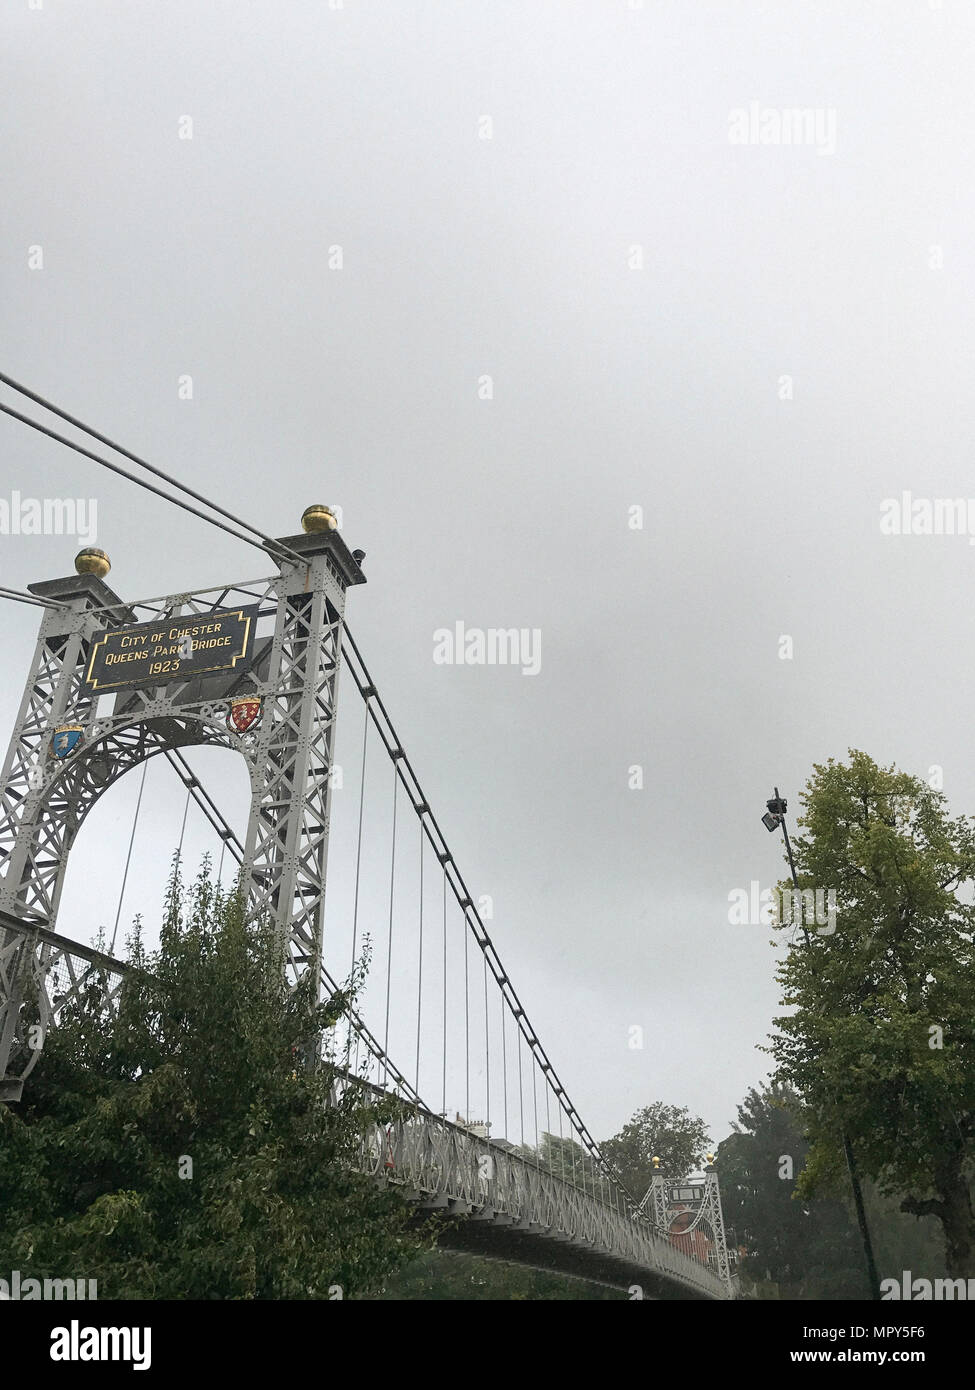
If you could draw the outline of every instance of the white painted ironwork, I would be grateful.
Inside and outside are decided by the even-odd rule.
[[[17,1100],[59,1010],[84,993],[109,1015],[116,1012],[127,969],[122,962],[56,935],[55,927],[68,854],[90,809],[109,786],[150,756],[167,755],[193,795],[199,787],[178,750],[198,743],[228,747],[245,757],[251,780],[250,818],[240,861],[249,914],[276,922],[287,943],[290,978],[310,972],[328,993],[337,989],[321,958],[337,678],[342,653],[345,588],[364,581],[359,565],[335,531],[284,538],[280,572],[272,578],[127,604],[91,574],[29,586],[39,598],[58,604],[45,612],[0,786],[0,1100]],[[561,1267],[553,1253],[570,1249],[580,1268],[609,1283],[648,1282],[648,1296],[728,1297],[728,1281],[673,1246],[665,1222],[639,1213],[621,1190],[555,1076],[470,898],[367,673],[359,658],[352,671],[446,875],[526,1045],[585,1149],[576,1182],[541,1165],[538,1156],[477,1135],[430,1112],[353,1010],[349,1021],[393,1093],[409,1102],[409,1114],[363,1145],[359,1166],[424,1206],[441,1206],[468,1216],[468,1229],[487,1229],[512,1259]],[[247,671],[92,695],[83,681],[92,642],[106,628],[128,627],[147,611],[165,623],[217,614],[242,601],[259,606],[252,664]],[[230,700],[244,695],[261,699],[261,720],[241,735],[227,725]],[[82,726],[85,736],[64,759],[51,756],[54,730],[68,722]],[[221,820],[211,802],[205,812],[215,826]]]
[[[415,1111],[362,1144],[361,1169],[404,1189],[423,1205],[443,1206],[505,1231],[510,1257],[516,1258],[519,1244],[531,1241],[535,1252],[525,1251],[527,1263],[546,1263],[545,1242],[569,1243],[580,1270],[604,1264],[606,1281],[625,1287],[650,1277],[645,1296],[672,1295],[726,1299],[730,1287],[720,1274],[679,1250],[647,1219],[628,1207],[620,1208],[608,1192],[602,1195],[572,1183],[541,1166],[537,1159],[502,1147],[428,1112]]]

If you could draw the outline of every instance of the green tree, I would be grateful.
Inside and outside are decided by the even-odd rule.
[[[779,973],[789,1014],[777,1019],[771,1048],[778,1062],[777,1078],[803,1096],[812,1148],[799,1185],[805,1194],[838,1189],[843,1177],[842,1132],[849,1135],[860,1171],[887,1197],[897,1196],[903,1213],[936,1216],[944,1231],[948,1274],[960,1278],[975,1273],[975,1228],[970,1181],[975,1153],[975,908],[958,895],[970,891],[975,871],[975,825],[968,817],[950,818],[943,794],[916,777],[879,766],[863,752],[851,751],[847,765],[831,761],[815,767],[802,798],[805,809],[794,848],[800,888],[836,893],[836,932],[812,931],[809,944],[792,941]]]
[[[431,1241],[411,1228],[411,1210],[403,1200],[353,1169],[361,1144],[396,1113],[393,1103],[364,1106],[357,1088],[335,1088],[335,1069],[326,1061],[305,1066],[301,1059],[318,1058],[323,1031],[338,1020],[348,996],[317,1005],[307,986],[287,988],[281,944],[270,926],[246,924],[239,896],[222,897],[206,867],[190,892],[173,875],[159,951],[148,956],[136,931],[128,952],[134,971],[126,986],[117,1023],[108,1025],[95,998],[79,1001],[51,1032],[19,1106],[0,1107],[0,1266],[39,1278],[74,1276],[97,1279],[100,1298],[181,1299],[325,1299],[378,1287],[392,1270]]]
[[[870,1297],[859,1234],[842,1201],[797,1196],[797,1182],[803,1170],[809,1147],[797,1122],[798,1098],[785,1087],[775,1085],[761,1092],[751,1088],[739,1108],[733,1134],[718,1145],[717,1164],[726,1230],[745,1251],[741,1265],[742,1278],[754,1285],[759,1296],[798,1299],[853,1299]]]
[[[598,1183],[600,1175],[597,1166],[583,1146],[574,1139],[545,1132],[541,1135],[538,1149],[528,1149],[529,1154],[536,1156],[541,1165],[564,1180],[591,1191]]]
[[[619,1174],[625,1187],[635,1200],[642,1200],[651,1183],[655,1170],[652,1160],[655,1155],[661,1160],[659,1171],[670,1180],[679,1182],[700,1164],[711,1144],[704,1122],[684,1108],[654,1102],[636,1113],[617,1135],[600,1145],[601,1152]]]

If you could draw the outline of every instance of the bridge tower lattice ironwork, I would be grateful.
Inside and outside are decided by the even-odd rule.
[[[46,607],[0,782],[0,1099],[17,1099],[38,1052],[19,1034],[24,1001],[36,999],[43,1031],[55,1006],[48,980],[59,939],[54,932],[69,854],[88,813],[109,786],[145,759],[192,745],[224,746],[244,755],[252,792],[241,874],[251,916],[269,916],[286,939],[289,973],[295,980],[310,971],[316,983],[321,979],[323,898],[325,890],[337,693],[346,588],[365,582],[357,553],[350,552],[338,531],[328,525],[279,540],[272,552],[279,572],[269,578],[132,603],[121,600],[95,571],[28,586]],[[162,684],[134,685],[102,693],[91,681],[91,655],[100,636],[149,620],[169,635],[238,609],[254,624],[245,669],[191,675]],[[260,701],[260,718],[240,733],[230,718],[232,700]],[[54,733],[68,726],[78,741],[64,757],[54,757]],[[63,948],[60,959],[92,960],[100,954]],[[104,956],[94,968],[111,971]]]

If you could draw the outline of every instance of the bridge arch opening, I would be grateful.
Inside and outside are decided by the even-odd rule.
[[[84,819],[68,857],[56,931],[79,941],[90,944],[102,930],[107,951],[118,919],[115,954],[121,956],[135,914],[142,914],[144,943],[151,949],[157,944],[165,890],[173,858],[182,837],[181,863],[184,880],[195,878],[205,853],[210,855],[214,876],[220,867],[223,842],[164,755],[155,754],[127,770],[100,795]],[[201,745],[180,750],[183,760],[221,811],[223,819],[243,842],[252,794],[246,760],[227,747]],[[223,853],[221,878],[226,887],[233,882],[238,865],[229,850]]]

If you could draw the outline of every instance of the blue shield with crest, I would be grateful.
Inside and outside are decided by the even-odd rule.
[[[52,740],[52,750],[57,758],[62,759],[70,755],[78,745],[84,735],[84,726],[75,724],[56,727]]]

